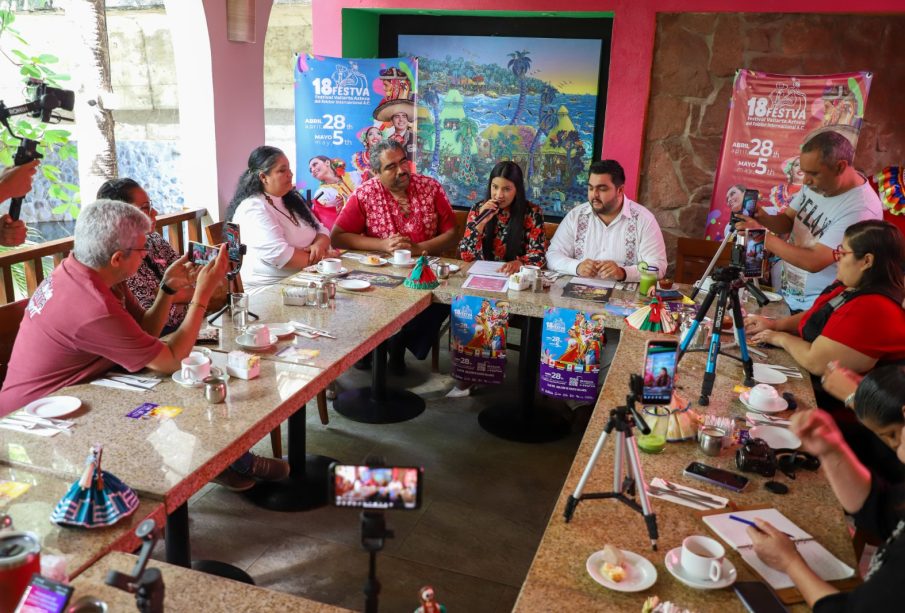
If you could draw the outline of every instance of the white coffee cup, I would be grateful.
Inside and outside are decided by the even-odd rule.
[[[722,575],[722,563],[725,556],[725,549],[717,540],[704,536],[689,536],[683,540],[680,557],[680,564],[685,574],[694,579],[701,581],[708,581],[716,582],[720,580]]]
[[[334,274],[340,272],[342,268],[342,263],[340,259],[336,258],[326,258],[318,262],[317,267],[317,271],[322,274]]]
[[[761,383],[756,385],[749,390],[748,402],[753,409],[770,409],[779,397],[778,391],[771,385]]]
[[[247,333],[252,336],[254,344],[258,346],[270,345],[271,335],[269,327],[265,323],[260,323],[248,327]]]
[[[400,249],[393,252],[393,260],[394,264],[400,265],[404,265],[408,264],[411,260],[411,250]]]
[[[198,351],[189,353],[189,356],[181,361],[181,375],[183,380],[187,382],[199,382],[210,375],[211,363],[210,358],[203,353]]]

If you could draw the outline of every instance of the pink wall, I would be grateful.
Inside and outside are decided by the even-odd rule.
[[[234,193],[238,178],[246,167],[248,156],[255,147],[265,143],[264,116],[264,43],[273,0],[255,1],[255,43],[230,42],[227,38],[226,2],[222,0],[204,0],[204,5],[211,51],[211,71],[212,75],[216,148],[217,193],[221,217]]]
[[[602,156],[619,160],[626,170],[628,196],[636,196],[647,112],[656,25],[656,13],[661,12],[698,12],[853,13],[904,13],[902,0],[861,0],[856,11],[852,10],[852,3],[838,0],[736,0],[730,3],[723,0],[573,0],[572,4],[564,5],[560,9],[571,11],[613,11],[614,21]],[[318,54],[340,56],[342,47],[342,9],[375,8],[411,9],[414,14],[420,9],[452,10],[451,3],[446,0],[321,0],[313,3],[313,51]],[[544,12],[550,9],[549,0],[460,0],[454,10],[469,11],[506,10]]]

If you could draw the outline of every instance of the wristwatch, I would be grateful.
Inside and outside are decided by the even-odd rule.
[[[171,296],[175,294],[177,290],[174,289],[168,286],[165,282],[161,282],[160,287],[159,285],[160,290],[164,292],[166,295],[170,295]]]

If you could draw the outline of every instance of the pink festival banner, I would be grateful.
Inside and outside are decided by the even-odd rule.
[[[800,145],[817,133],[833,130],[845,136],[856,146],[865,110],[872,74],[867,71],[829,75],[795,76],[772,74],[740,69],[736,74],[730,107],[706,230],[706,238],[719,241],[723,239],[731,210],[740,211],[744,189],[758,189],[759,195],[758,204],[772,214],[785,209],[802,186],[803,179],[798,160]]]

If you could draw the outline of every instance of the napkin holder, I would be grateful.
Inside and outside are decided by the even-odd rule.
[[[528,289],[531,285],[531,280],[519,273],[510,274],[508,281],[508,290],[521,291]]]
[[[696,412],[692,411],[689,403],[674,392],[672,400],[669,405],[644,407],[643,417],[652,431],[666,431],[666,442],[678,442],[696,439],[700,419]],[[657,423],[663,419],[666,423],[665,429]]]
[[[241,379],[250,380],[260,375],[260,357],[240,351],[232,351],[227,354],[227,372],[230,376],[234,376]]]
[[[306,306],[307,302],[308,291],[308,287],[283,287],[281,290],[282,299],[284,305],[293,306]]]

